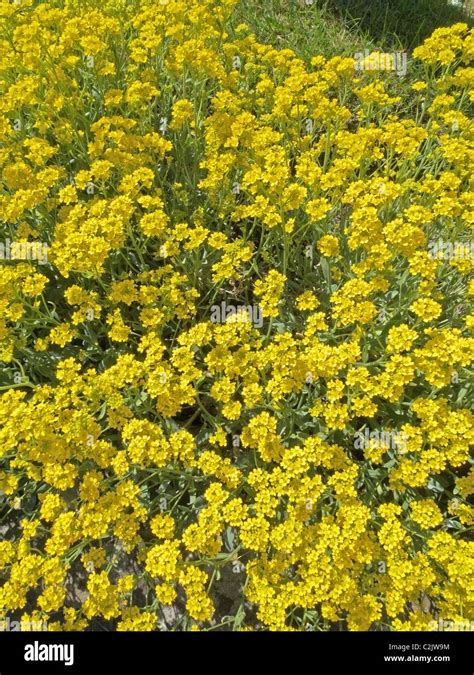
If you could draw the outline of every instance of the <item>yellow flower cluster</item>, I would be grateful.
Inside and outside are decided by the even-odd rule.
[[[246,25],[233,25],[234,0],[70,0],[5,2],[0,1],[0,307],[0,484],[4,539],[0,544],[0,614],[40,618],[53,630],[85,630],[105,618],[115,630],[157,630],[163,605],[175,605],[176,629],[283,630],[427,629],[434,618],[456,621],[474,618],[474,547],[472,541],[474,479],[469,450],[474,441],[472,364],[474,360],[472,225],[473,124],[468,113],[473,94],[474,33],[463,23],[439,30],[414,52],[420,79],[406,92],[392,72],[359,72],[351,58],[301,60],[292,51],[258,43]],[[48,257],[12,258],[11,242],[42,243]]]

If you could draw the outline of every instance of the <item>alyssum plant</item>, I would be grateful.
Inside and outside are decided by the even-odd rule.
[[[433,256],[428,242],[467,242],[472,236],[473,125],[471,121],[474,35],[463,23],[440,29],[410,55],[405,80],[389,69],[358,69],[355,58],[299,60],[292,51],[259,44],[246,26],[233,23],[233,0],[83,0],[0,3],[0,241],[47,244],[47,260],[2,258],[0,281],[0,475],[2,520],[0,614],[25,622],[41,621],[51,630],[82,630],[99,626],[115,630],[158,630],[166,619],[177,630],[404,630],[463,624],[473,618],[473,473],[469,450],[474,438],[471,365],[474,357],[472,256]],[[377,442],[384,429],[404,444]],[[216,321],[211,307],[233,307]]]

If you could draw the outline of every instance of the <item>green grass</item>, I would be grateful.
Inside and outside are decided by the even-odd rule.
[[[313,4],[307,5],[305,0],[263,0],[257,4],[254,0],[239,0],[235,16],[237,21],[248,23],[261,42],[270,43],[279,48],[293,48],[298,55],[307,58],[318,53],[329,57],[337,55],[351,55],[363,48],[398,49],[412,50],[439,26],[447,26],[460,21],[472,23],[474,0],[466,0],[464,9],[447,4],[449,0],[313,0]]]
[[[335,55],[352,55],[360,41],[361,35],[355,26],[351,26],[351,22],[342,19],[325,7],[326,3],[316,1],[310,6],[306,6],[303,0],[265,0],[257,5],[256,0],[240,0],[236,13],[237,19],[249,24],[260,41],[272,44],[276,47],[294,49],[297,54],[306,58],[316,54],[323,54],[329,57]]]
[[[381,47],[402,47],[410,51],[419,44],[438,27],[451,25],[454,23],[464,21],[469,22],[472,6],[472,1],[464,2],[464,7],[451,6],[447,0],[329,0],[328,4],[343,21],[353,17],[357,22],[357,26]]]

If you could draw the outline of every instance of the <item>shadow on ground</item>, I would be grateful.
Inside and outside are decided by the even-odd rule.
[[[450,4],[449,0],[327,0],[327,8],[335,12],[338,16],[355,29],[365,34],[376,44],[381,48],[394,47],[401,47],[410,50],[418,45],[438,27],[451,25],[457,22],[465,22],[472,26],[474,1],[470,0],[463,2],[455,0]]]

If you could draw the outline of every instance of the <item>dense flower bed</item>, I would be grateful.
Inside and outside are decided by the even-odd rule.
[[[385,70],[357,69],[353,58],[314,56],[310,63],[256,41],[247,26],[232,24],[234,0],[74,0],[39,2],[0,3],[0,306],[0,485],[1,489],[0,614],[47,623],[49,630],[153,630],[165,627],[162,607],[173,606],[175,630],[429,630],[438,620],[460,622],[474,618],[473,508],[468,504],[474,488],[468,448],[474,441],[472,362],[474,358],[472,250],[474,134],[472,119],[474,35],[463,23],[439,30],[410,56],[406,78]]]

